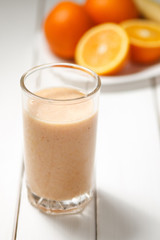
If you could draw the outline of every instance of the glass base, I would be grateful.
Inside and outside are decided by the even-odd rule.
[[[28,192],[28,198],[30,202],[33,206],[46,213],[51,215],[70,214],[74,214],[82,211],[84,208],[92,198],[93,196],[93,192],[92,190],[84,194],[77,197],[73,198],[70,200],[59,201],[46,199],[38,196],[36,194],[32,193],[30,189],[27,186]]]

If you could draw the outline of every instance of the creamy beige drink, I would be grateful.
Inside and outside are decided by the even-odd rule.
[[[28,105],[24,112],[24,134],[25,164],[28,188],[36,195],[48,199],[60,201],[71,199],[90,191],[92,185],[94,158],[96,134],[97,113],[94,108],[93,99],[91,99],[78,103],[73,103],[61,104],[60,101],[53,103],[47,104],[40,100],[34,99],[28,101]],[[52,99],[75,99],[83,96],[83,93],[71,88],[48,88],[35,93],[42,97]]]
[[[46,213],[53,214],[64,214],[77,213],[81,211],[91,199],[93,195],[93,176],[97,118],[98,104],[99,95],[101,84],[99,76],[91,70],[78,65],[63,63],[50,63],[37,66],[29,70],[21,76],[21,81],[24,127],[24,157],[25,173],[27,184],[28,199],[32,205]]]

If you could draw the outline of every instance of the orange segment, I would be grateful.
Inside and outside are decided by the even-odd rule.
[[[85,33],[80,40],[76,48],[75,59],[77,63],[81,65],[89,68],[93,70],[99,74],[107,74],[114,73],[121,69],[124,65],[128,55],[129,45],[129,40],[127,35],[125,31],[121,27],[116,24],[106,23],[107,24],[102,24],[92,28]]]
[[[131,57],[133,61],[140,63],[151,63],[159,59],[160,59],[160,24],[146,20],[140,20],[136,19],[138,20],[128,20],[124,22],[121,23],[121,25],[126,31],[130,39],[131,49]]]

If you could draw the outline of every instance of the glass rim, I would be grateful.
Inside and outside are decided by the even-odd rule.
[[[49,64],[44,64],[38,65],[30,69],[24,73],[20,79],[20,85],[22,90],[29,95],[40,100],[51,102],[72,102],[78,100],[83,100],[88,98],[97,93],[100,89],[101,85],[101,81],[99,76],[93,71],[87,68],[76,64],[68,63],[47,63]],[[37,95],[28,89],[25,84],[25,79],[30,75],[35,72],[39,70],[50,68],[51,67],[62,67],[75,69],[80,70],[89,74],[95,79],[97,80],[97,83],[93,90],[87,94],[86,94],[83,96],[77,98],[67,99],[54,99],[42,97]]]

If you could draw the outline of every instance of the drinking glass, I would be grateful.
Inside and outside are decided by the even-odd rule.
[[[93,179],[96,142],[96,135],[98,108],[98,101],[101,83],[99,76],[92,71],[83,67],[73,64],[65,64],[46,64],[32,68],[23,75],[20,82],[22,91],[23,115],[24,143],[24,160],[27,190],[30,203],[39,209],[49,214],[64,214],[75,213],[81,211],[91,199],[93,195],[94,189]]]

